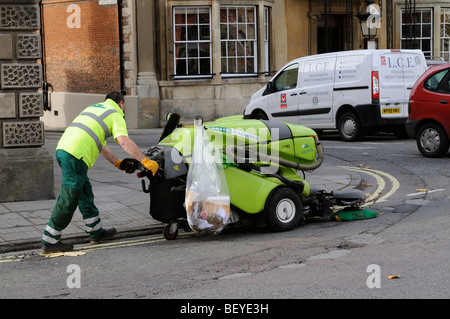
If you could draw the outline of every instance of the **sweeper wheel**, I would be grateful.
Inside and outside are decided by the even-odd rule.
[[[293,229],[298,225],[302,218],[302,206],[300,196],[293,190],[286,187],[282,187],[276,189],[270,196],[266,206],[266,221],[271,228],[276,231],[285,231]]]
[[[169,224],[165,226],[163,230],[163,235],[166,240],[173,240],[177,238],[178,234],[178,229],[177,227],[175,231],[172,229],[170,228],[173,228],[173,224]]]

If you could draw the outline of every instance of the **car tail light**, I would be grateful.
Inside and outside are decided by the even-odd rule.
[[[372,74],[372,100],[379,100],[380,94],[379,78],[379,74],[378,71],[373,71]]]

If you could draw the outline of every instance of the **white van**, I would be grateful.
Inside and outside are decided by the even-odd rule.
[[[355,50],[315,55],[299,58],[288,63],[261,89],[253,95],[244,112],[244,118],[252,118],[287,122],[304,125],[318,131],[329,129],[337,129],[342,139],[349,141],[360,139],[365,133],[371,133],[377,130],[393,132],[400,136],[406,136],[405,123],[408,117],[408,101],[411,88],[420,75],[428,68],[422,50]]]

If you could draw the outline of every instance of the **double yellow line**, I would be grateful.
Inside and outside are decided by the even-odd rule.
[[[0,257],[0,264],[3,263],[12,262],[16,262],[24,260],[27,258],[28,258],[32,255],[21,254],[23,255],[15,255]]]
[[[390,197],[399,189],[400,185],[399,181],[393,176],[385,172],[368,168],[364,168],[345,166],[340,167],[349,170],[355,171],[373,176],[377,182],[377,187],[375,191],[366,198],[366,202],[361,206],[370,206],[378,202],[386,201]],[[384,178],[390,181],[391,186],[390,190],[381,197],[386,188],[386,182]]]
[[[117,241],[113,241],[105,243],[94,245],[86,245],[79,247],[75,247],[74,251],[83,252],[87,252],[99,250],[103,250],[117,248],[128,247],[140,245],[149,244],[166,241],[164,237],[160,235],[147,238],[142,238],[130,240]],[[11,255],[0,257],[0,263],[19,262],[35,256],[36,255],[32,253],[30,254]],[[193,236],[188,233],[184,234],[180,234],[177,238],[185,238],[191,236]],[[45,257],[45,254],[40,253],[42,254],[38,254]]]

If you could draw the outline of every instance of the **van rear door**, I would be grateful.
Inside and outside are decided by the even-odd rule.
[[[409,95],[412,87],[415,82],[426,69],[426,63],[422,52],[418,50],[387,50],[385,51],[378,51],[374,56],[372,78],[378,80],[379,92],[379,98],[381,117],[385,119],[408,118],[408,105]]]
[[[417,80],[428,68],[426,62],[425,58],[422,51],[418,50],[403,50],[401,52],[403,63],[404,76],[403,78],[405,86],[405,94],[406,102],[408,105],[409,98],[412,88]],[[408,116],[408,108],[406,108],[406,116]]]

